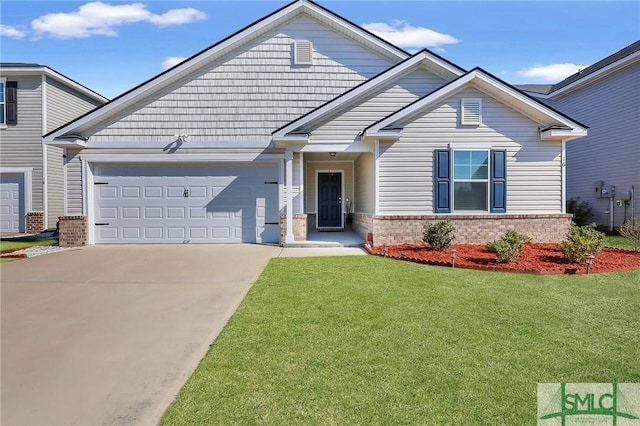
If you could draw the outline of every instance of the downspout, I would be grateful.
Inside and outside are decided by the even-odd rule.
[[[566,215],[566,186],[567,188],[566,181],[566,140],[563,139],[561,143],[561,212]]]
[[[41,138],[42,160],[42,192],[43,218],[45,229],[48,229],[48,169],[47,164],[48,160],[47,153],[47,145],[45,145],[43,136]],[[42,75],[42,82],[41,86],[42,96],[41,95],[42,103],[42,129],[41,135],[47,134],[47,124],[48,120],[47,115],[47,79],[45,75]]]

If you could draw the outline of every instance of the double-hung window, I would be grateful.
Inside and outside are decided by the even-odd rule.
[[[435,173],[434,190],[434,213],[480,213],[484,212],[501,213],[506,213],[506,151],[502,150],[476,149],[449,149],[435,151],[434,169]]]
[[[488,211],[489,175],[489,151],[485,150],[455,150],[453,153],[453,189],[454,211]]]

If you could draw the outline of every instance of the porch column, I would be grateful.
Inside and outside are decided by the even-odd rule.
[[[293,243],[295,240],[293,232],[293,152],[288,150],[285,152],[286,196],[286,232],[285,243]]]
[[[304,175],[304,167],[303,154],[301,151],[299,154],[299,198],[298,208],[299,208],[298,214],[305,214],[304,203],[305,194],[304,189],[304,182],[305,184]]]

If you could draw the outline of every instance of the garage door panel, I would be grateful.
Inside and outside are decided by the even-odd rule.
[[[163,198],[163,191],[161,186],[145,186],[144,189],[144,196],[146,199],[159,198]]]
[[[278,181],[277,165],[226,165],[157,165],[119,166],[101,165],[96,168],[95,182],[108,183],[96,187],[96,222],[108,223],[107,228],[117,229],[116,233],[103,227],[96,227],[96,242],[172,242],[176,243],[193,242],[279,242],[279,225],[265,225],[265,221],[278,222],[278,186],[264,183]]]
[[[147,219],[162,219],[164,216],[163,208],[158,206],[153,206],[155,207],[145,207],[144,210],[144,218]]]

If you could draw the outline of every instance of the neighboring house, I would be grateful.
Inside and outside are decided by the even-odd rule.
[[[46,228],[54,228],[59,216],[64,215],[65,205],[64,191],[65,183],[63,170],[64,164],[63,149],[43,144],[42,135],[105,103],[107,99],[44,65],[20,63],[0,63],[0,232],[39,232]],[[30,230],[27,225],[27,219],[31,224]]]
[[[565,142],[586,135],[585,126],[528,96],[481,69],[467,71],[426,50],[411,55],[311,1],[295,1],[104,105],[45,136],[47,144],[67,149],[67,211],[70,230],[87,235],[75,243],[291,242],[304,241],[310,231],[344,229],[347,205],[352,207],[353,227],[363,238],[372,233],[374,244],[421,240],[424,223],[451,218],[458,228],[457,241],[481,242],[500,237],[507,229],[516,228],[543,242],[563,239],[571,218],[565,214],[564,168]]]
[[[640,40],[550,87],[522,87],[550,105],[589,125],[589,136],[567,146],[567,197],[589,202],[594,215],[592,220],[603,226],[611,227],[620,225],[634,214],[640,216]]]

